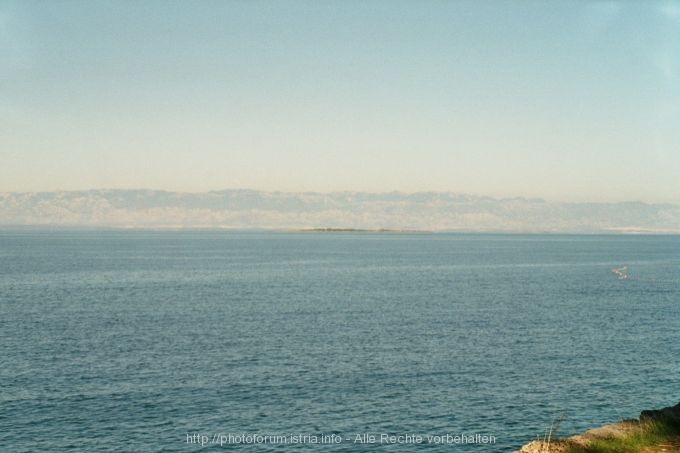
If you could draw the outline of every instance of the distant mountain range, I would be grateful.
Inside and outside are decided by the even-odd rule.
[[[185,193],[150,190],[91,190],[27,193],[0,193],[0,226],[60,226],[132,228],[223,228],[246,229],[324,229],[457,231],[488,232],[631,232],[680,233],[680,204],[651,204],[638,202],[604,203],[567,203],[521,198],[500,199],[460,194],[433,192],[407,193],[363,193],[359,192],[305,193],[269,192],[249,190],[230,190],[199,193]]]

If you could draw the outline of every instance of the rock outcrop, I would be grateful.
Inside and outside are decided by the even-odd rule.
[[[642,411],[639,418],[641,422],[645,421],[654,420],[662,420],[669,421],[680,424],[680,402],[674,406],[667,407],[659,410],[646,410]]]
[[[596,440],[609,439],[618,437],[622,438],[641,428],[641,424],[652,421],[668,421],[680,427],[680,403],[673,406],[657,410],[645,410],[641,412],[638,420],[627,420],[593,429],[586,431],[585,433],[562,439],[554,439],[549,442],[541,440],[533,441],[523,446],[517,453],[564,453],[570,451],[576,447],[587,447],[592,441]],[[662,451],[679,451],[672,449],[663,449]]]

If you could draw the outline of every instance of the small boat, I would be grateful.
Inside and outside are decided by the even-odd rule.
[[[618,276],[618,279],[627,279],[629,278],[628,271],[628,266],[623,265],[625,266],[619,268],[615,268],[611,271]]]

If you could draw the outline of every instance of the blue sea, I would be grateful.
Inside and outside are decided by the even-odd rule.
[[[0,230],[0,451],[290,451],[441,451],[508,452],[535,438],[558,419],[557,435],[564,436],[620,419],[637,417],[642,409],[663,407],[680,402],[680,236],[315,233],[189,231]],[[434,443],[425,436],[494,436],[495,443]],[[423,436],[423,443],[380,444],[381,435],[402,436]],[[627,279],[611,271],[625,266]],[[243,443],[224,443],[229,434]],[[310,443],[332,437],[334,444]],[[263,436],[282,436],[272,443]]]

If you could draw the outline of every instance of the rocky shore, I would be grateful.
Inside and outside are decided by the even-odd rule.
[[[680,428],[680,403],[673,406],[657,410],[643,410],[637,420],[626,420],[586,431],[585,433],[562,439],[554,439],[550,441],[536,440],[524,445],[517,453],[555,453],[588,452],[590,447],[609,442],[617,444],[623,444],[622,440],[634,435],[638,437],[645,432],[645,427],[649,426],[655,422],[660,422],[676,428]],[[680,452],[680,432],[676,431],[673,435],[660,439],[656,445],[650,445],[641,450],[646,453],[667,452]],[[606,451],[631,451],[614,448]]]

